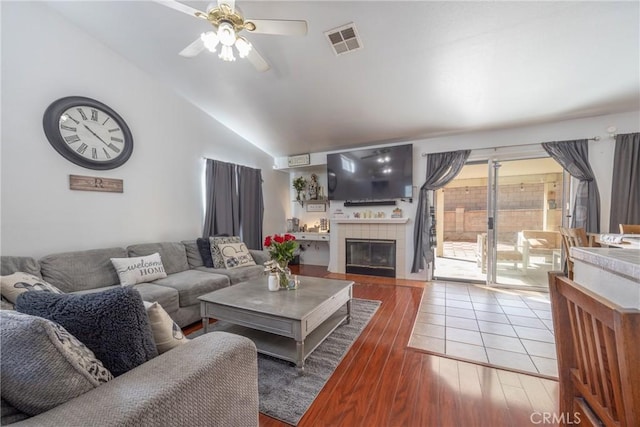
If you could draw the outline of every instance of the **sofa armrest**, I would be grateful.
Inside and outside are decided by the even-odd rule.
[[[251,254],[254,260],[257,265],[261,265],[263,264],[270,259],[270,256],[268,251],[260,250],[256,250],[250,249],[249,251]]]
[[[84,426],[96,425],[105,426],[168,426],[172,425],[213,426],[258,426],[257,355],[255,345],[247,338],[222,332],[211,332],[173,349],[86,393],[44,413],[11,425],[20,426],[59,426],[63,425]]]

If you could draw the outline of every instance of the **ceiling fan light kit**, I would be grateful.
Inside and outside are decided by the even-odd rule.
[[[239,8],[235,7],[235,0],[218,0],[217,5],[213,3],[208,6],[206,13],[176,1],[155,0],[161,4],[173,9],[207,21],[214,27],[215,31],[206,32],[179,53],[183,57],[194,57],[205,49],[215,54],[216,48],[220,45],[219,58],[225,61],[235,61],[234,45],[240,58],[247,58],[252,65],[259,71],[268,71],[269,65],[246,38],[237,34],[244,30],[257,33],[279,35],[307,35],[307,21],[281,20],[261,20],[245,19]]]

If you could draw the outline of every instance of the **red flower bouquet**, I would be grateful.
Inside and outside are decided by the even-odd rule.
[[[264,245],[269,251],[271,259],[281,264],[288,264],[294,257],[294,253],[298,246],[298,244],[295,240],[295,236],[288,234],[281,235],[276,233],[275,235],[266,237],[264,241]]]

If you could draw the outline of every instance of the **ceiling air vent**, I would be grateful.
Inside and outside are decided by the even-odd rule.
[[[339,55],[351,52],[362,48],[362,44],[354,24],[352,23],[347,24],[347,25],[330,30],[325,33],[336,55]]]

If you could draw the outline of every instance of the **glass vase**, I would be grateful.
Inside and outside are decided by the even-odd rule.
[[[287,289],[289,285],[289,280],[291,275],[291,271],[288,267],[288,261],[278,261],[279,269],[280,269],[279,274],[279,280],[280,288],[283,289]]]

